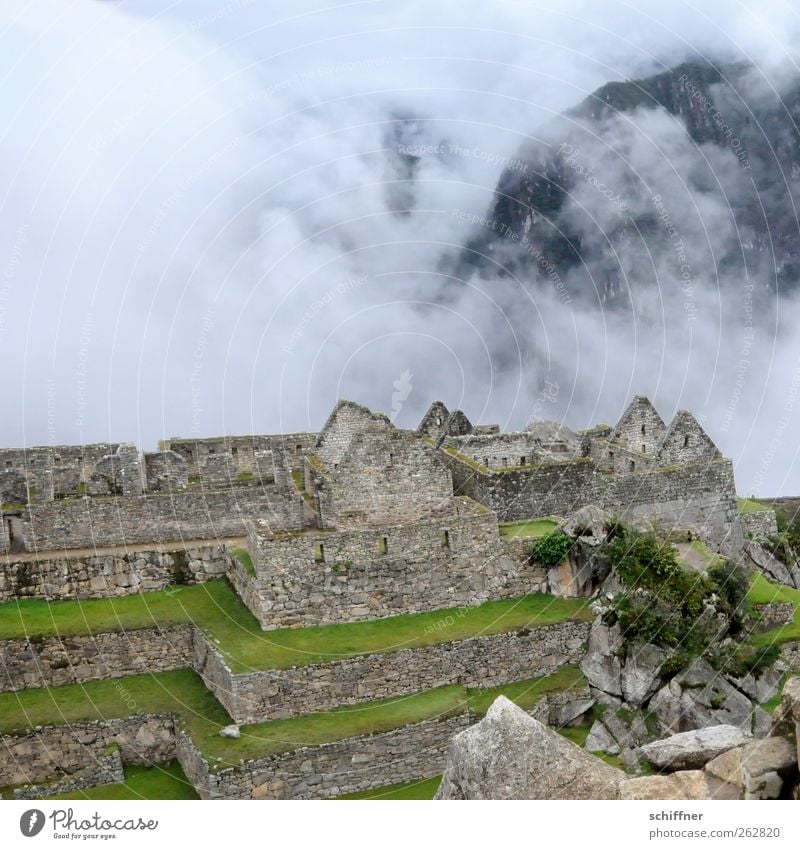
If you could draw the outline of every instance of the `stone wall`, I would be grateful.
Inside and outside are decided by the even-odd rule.
[[[664,465],[698,463],[703,463],[719,459],[721,455],[718,449],[690,412],[683,410],[677,412],[670,424],[660,447],[658,454],[659,464]]]
[[[88,483],[98,462],[104,457],[115,453],[120,446],[120,443],[95,443],[91,444],[70,446],[38,446],[25,449],[0,449],[0,471],[15,473],[35,488],[48,476],[52,489],[52,494],[36,491],[35,496],[43,500],[48,500],[52,497],[62,497],[78,494],[81,483]],[[25,499],[26,495],[22,499],[14,498],[14,504]]]
[[[471,688],[490,687],[549,674],[565,664],[578,664],[584,658],[590,623],[569,621],[518,632],[476,637],[431,646],[367,655],[321,664],[232,675],[219,654],[201,636],[197,641],[195,667],[205,682],[235,721],[244,724],[332,710],[340,706],[411,694],[444,685],[457,684]],[[443,616],[440,627],[452,625],[462,611],[457,610]]]
[[[302,498],[298,493],[280,492],[266,486],[213,491],[204,490],[130,497],[86,498],[57,501],[27,508],[23,514],[23,531],[27,551],[64,550],[189,540],[207,540],[245,535],[245,520],[257,516],[278,528],[300,528],[302,521]]]
[[[0,641],[0,692],[63,685],[189,667],[195,660],[193,624],[161,629],[147,629],[91,635],[5,640]]]
[[[178,492],[186,489],[188,485],[188,469],[185,459],[175,451],[169,450],[145,454],[145,461],[147,488],[148,492]]]
[[[504,468],[537,464],[542,462],[544,456],[541,450],[541,445],[536,443],[534,436],[530,433],[524,431],[491,435],[472,435],[464,437],[445,439],[444,445],[452,448],[461,454],[468,457],[487,468]]]
[[[780,661],[786,669],[795,672],[800,673],[800,641],[792,641],[781,644]]]
[[[175,756],[175,739],[174,722],[172,716],[142,715],[128,718],[60,726],[47,726],[30,733],[18,735],[0,735],[0,786],[38,783],[73,774],[96,764],[99,759],[106,755],[113,744],[118,746],[123,763],[145,765],[173,760]]]
[[[621,417],[613,433],[613,438],[627,445],[628,448],[646,455],[655,456],[662,442],[667,430],[664,422],[649,400],[642,396],[635,396]]]
[[[451,739],[470,725],[470,717],[465,713],[454,717],[423,722],[385,733],[352,738],[312,748],[305,748],[277,756],[246,762],[239,767],[211,773],[197,749],[181,731],[178,736],[177,756],[186,774],[197,788],[201,798],[257,799],[317,799],[358,792],[385,785],[411,781],[443,772]]]
[[[36,799],[64,793],[73,793],[80,790],[116,783],[122,783],[125,779],[123,762],[118,748],[114,747],[108,754],[100,756],[94,763],[90,764],[75,774],[47,784],[32,785],[14,790],[14,799]]]
[[[248,542],[256,573],[255,579],[240,570],[232,576],[238,593],[266,630],[303,625],[321,625],[378,618],[407,613],[477,604],[496,598],[521,596],[531,591],[538,570],[532,564],[521,564],[503,555],[494,514],[470,502],[455,500],[458,508],[449,515],[409,525],[335,533],[265,534],[259,523],[251,523]]]
[[[366,525],[396,524],[424,519],[432,513],[447,507],[452,500],[453,488],[451,473],[441,454],[422,438],[380,421],[371,423],[353,435],[344,454],[334,463],[320,467],[314,481],[314,492],[318,498],[321,523],[324,528],[353,529]]]
[[[756,539],[768,539],[778,535],[778,530],[776,516],[774,510],[765,510],[741,513],[741,522],[744,535]]]
[[[19,598],[45,598],[50,600],[104,598],[128,595],[141,591],[158,590],[175,583],[199,583],[225,575],[233,558],[223,544],[184,546],[145,550],[135,550],[59,557],[11,554],[0,560],[0,603]]]
[[[771,603],[754,605],[753,611],[758,617],[755,630],[758,632],[766,632],[782,626],[793,621],[795,609],[793,603],[788,602],[786,603]]]
[[[727,539],[734,550],[742,545],[732,463],[725,459],[685,466],[662,468],[622,475],[601,472],[589,458],[520,470],[485,474],[455,457],[449,457],[457,492],[471,497],[495,510],[500,520],[521,520],[546,515],[567,516],[583,505],[593,504],[616,513],[622,521],[646,518],[657,520],[668,530],[672,527],[691,529],[716,546]]]

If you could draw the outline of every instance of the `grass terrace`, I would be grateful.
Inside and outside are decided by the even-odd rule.
[[[314,746],[361,735],[382,733],[427,720],[441,719],[468,711],[477,716],[482,715],[498,695],[504,694],[528,710],[546,693],[582,687],[585,683],[577,667],[566,667],[549,676],[485,690],[469,690],[459,685],[444,686],[411,695],[364,703],[294,718],[241,726],[241,737],[235,739],[219,737],[219,730],[232,721],[194,671],[182,670],[44,689],[33,689],[0,694],[0,734],[26,733],[35,726],[76,724],[143,714],[175,715],[182,720],[187,730],[214,770],[237,765],[241,760],[268,757],[306,746]]]
[[[441,782],[442,775],[434,777],[382,787],[336,797],[339,800],[432,800]]]
[[[226,581],[214,581],[201,584],[110,599],[52,602],[24,599],[0,605],[0,639],[96,634],[193,623],[206,634],[236,673],[257,670],[317,664],[359,655],[434,645],[479,635],[489,635],[542,626],[568,620],[590,621],[592,617],[585,600],[561,599],[541,593],[519,598],[488,602],[480,606],[440,610],[353,623],[265,632]]]
[[[553,531],[558,527],[558,520],[551,518],[540,518],[527,521],[509,522],[504,522],[499,524],[499,531],[502,539],[528,538],[541,538],[547,535]]]
[[[755,645],[762,648],[774,644],[779,644],[789,641],[800,639],[800,590],[795,589],[769,581],[763,574],[756,572],[753,578],[748,595],[748,601],[752,604],[783,603],[790,603],[794,605],[795,611],[793,621],[779,628],[760,634],[755,635],[752,640]]]
[[[746,514],[756,512],[773,511],[773,509],[770,505],[752,498],[737,498],[740,514]]]
[[[125,767],[125,782],[87,788],[83,790],[43,797],[50,800],[196,800],[200,797],[186,777],[177,760],[165,765],[147,767],[130,765]]]

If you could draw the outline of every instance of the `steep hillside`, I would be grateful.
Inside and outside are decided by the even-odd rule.
[[[610,304],[634,303],[651,286],[684,299],[702,288],[754,285],[755,298],[795,285],[800,269],[800,233],[795,202],[800,181],[800,76],[766,79],[760,71],[745,63],[718,67],[688,63],[644,80],[608,83],[576,107],[541,129],[501,177],[489,216],[492,226],[478,228],[464,260],[484,273],[511,273],[545,285],[559,277],[572,297],[588,296]]]

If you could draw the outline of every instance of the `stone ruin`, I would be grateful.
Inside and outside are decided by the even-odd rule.
[[[0,600],[106,598],[225,576],[264,630],[339,624],[431,610],[461,610],[484,602],[544,591],[588,597],[598,584],[543,570],[516,541],[501,539],[497,522],[552,517],[563,524],[576,515],[609,516],[702,540],[714,551],[737,556],[754,544],[737,504],[733,469],[691,414],[682,410],[667,426],[647,399],[635,397],[614,429],[604,425],[577,432],[553,422],[535,422],[519,432],[504,433],[495,425],[473,425],[464,413],[435,401],[414,431],[396,428],[386,416],[342,399],[318,433],[164,440],[156,453],[142,452],[128,443],[0,451],[1,547],[5,552],[0,582]],[[146,669],[195,668],[236,723],[261,722],[421,690],[451,681],[481,688],[546,674],[585,659],[590,630],[588,622],[567,622],[530,632],[465,640],[460,643],[295,670],[234,674],[200,629],[180,626],[166,638],[149,633],[125,636]],[[203,797],[307,798],[343,790],[340,783],[312,788],[284,765],[274,782],[260,780],[276,765],[260,763],[258,776],[235,771],[215,779],[190,741],[156,717],[146,719],[157,726],[157,757],[175,751]],[[370,740],[383,767],[352,790],[417,777],[442,767],[447,740],[470,723],[469,717],[455,717],[435,727],[412,729],[400,750],[396,738]],[[49,659],[50,649],[0,645],[8,669],[1,689],[49,686],[106,677],[108,665],[62,663],[63,646]],[[141,669],[112,633],[103,637],[118,674],[133,674]],[[362,742],[342,741],[336,752],[338,775]],[[65,731],[50,729],[43,744],[56,751],[69,745]],[[406,751],[410,775],[397,777],[390,753]],[[575,705],[548,700],[552,716],[564,720]],[[119,726],[136,738],[141,727],[131,718]],[[47,769],[39,764],[31,781],[47,781]],[[82,757],[70,748],[70,762],[77,770]]]

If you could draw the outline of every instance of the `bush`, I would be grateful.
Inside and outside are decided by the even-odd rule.
[[[676,549],[651,534],[627,532],[611,541],[607,553],[611,565],[625,585],[626,591],[617,599],[615,604],[624,639],[628,642],[649,643],[679,650],[690,657],[703,653],[720,628],[719,612],[727,616],[727,602],[719,606],[713,602],[717,587],[707,576],[683,569],[678,562]]]
[[[560,530],[555,530],[538,540],[531,548],[530,555],[532,559],[549,569],[561,563],[568,554],[574,543],[573,538]]]

